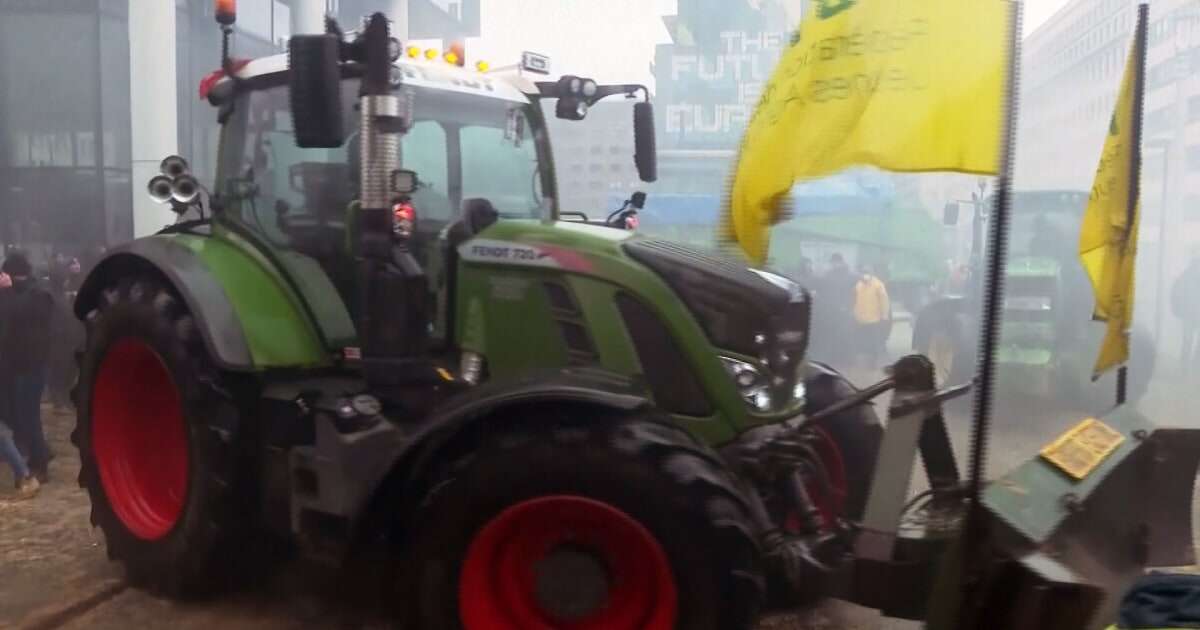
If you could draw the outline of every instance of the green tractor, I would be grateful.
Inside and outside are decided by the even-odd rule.
[[[1145,446],[1130,439],[1090,470],[1087,485],[1075,487],[1038,459],[1026,466],[1039,492],[990,499],[988,523],[1010,528],[967,550],[989,552],[966,577],[947,558],[961,558],[962,491],[939,403],[966,390],[933,391],[933,367],[921,357],[905,358],[882,383],[858,391],[831,369],[805,360],[811,304],[806,292],[789,279],[623,229],[559,221],[555,174],[541,103],[552,102],[557,116],[580,121],[601,97],[649,97],[639,85],[600,85],[581,77],[531,81],[549,62],[527,53],[518,73],[473,73],[436,61],[409,59],[378,13],[351,37],[330,20],[326,34],[292,37],[288,56],[225,64],[205,87],[223,125],[216,180],[210,191],[195,180],[182,158],[168,158],[149,190],[179,215],[172,226],[113,250],[87,277],[74,306],[88,330],[76,395],[80,476],[110,553],[136,585],[169,596],[197,595],[225,584],[264,538],[284,541],[306,558],[342,566],[367,554],[396,570],[389,590],[404,628],[522,630],[550,628],[637,630],[750,629],[764,603],[790,607],[831,592],[913,619],[951,613],[990,576],[1002,576],[1004,589],[1049,584],[1055,591],[1037,602],[999,588],[965,602],[961,616],[986,615],[994,628],[1077,627],[1027,624],[986,607],[1011,600],[1041,607],[1118,588],[1148,561],[1190,555],[1189,498],[1196,465],[1187,432],[1166,439],[1137,419],[1111,421],[1122,436],[1144,431]],[[1070,488],[1076,508],[1088,510],[1133,475],[1164,480],[1160,494],[1135,493],[1122,506],[1167,504],[1174,509],[1125,509],[1110,527],[1147,527],[1156,537],[1138,563],[1129,559],[1133,536],[1111,542],[1079,537],[1076,513],[1027,503]],[[633,105],[639,172],[650,181],[655,171],[652,111],[645,99]],[[1079,570],[1092,558],[1112,558],[1097,584],[1031,569]],[[932,490],[907,502],[910,471],[920,451]],[[885,431],[868,402],[893,389],[891,419]],[[940,515],[941,526],[913,529],[913,508]],[[1085,619],[1094,609],[1076,605],[1053,619]],[[1067,556],[1047,556],[1058,543],[1073,544]],[[233,15],[217,11],[228,36]]]
[[[1077,257],[1078,230],[1089,197],[1085,191],[1030,191],[1014,193],[1009,259],[1005,268],[1006,297],[1003,307],[1003,324],[997,358],[1001,377],[1021,391],[1026,391],[1098,412],[1107,409],[1115,402],[1113,376],[1091,383],[1092,364],[1103,334],[1103,326],[1089,324],[1093,302],[1090,282]],[[975,319],[982,291],[980,237],[985,219],[979,209],[991,207],[992,200],[975,199],[972,278],[965,295],[947,296],[926,306],[917,317],[913,334],[913,349],[930,357],[938,366],[945,383],[960,383],[968,380],[975,370]],[[1145,394],[1154,370],[1154,345],[1149,332],[1140,326],[1133,329],[1128,400],[1135,403]],[[947,208],[945,223],[952,226],[959,220],[957,203]]]
[[[765,594],[764,553],[800,557],[801,521],[826,534],[861,516],[882,429],[870,406],[846,409],[795,433],[808,455],[785,473],[763,472],[761,495],[717,453],[717,446],[744,443],[748,432],[828,406],[854,392],[841,375],[804,361],[809,311],[806,292],[785,278],[618,229],[559,221],[554,163],[540,103],[550,101],[558,116],[579,121],[599,98],[649,96],[639,85],[601,85],[580,76],[533,82],[548,60],[527,53],[519,73],[483,73],[406,55],[378,14],[352,39],[338,32],[292,38],[288,55],[231,63],[206,86],[222,126],[216,181],[210,192],[190,175],[185,160],[168,157],[149,192],[177,212],[178,220],[158,233],[114,249],[87,278],[74,307],[88,329],[77,389],[80,477],[112,556],[146,587],[183,596],[216,583],[249,535],[264,531],[283,537],[311,557],[340,560],[361,540],[388,539],[408,561],[407,577],[418,591],[405,614],[423,628],[480,627],[480,615],[510,620],[513,628],[539,627],[530,618],[574,619],[575,627],[635,628],[630,619],[670,619],[687,628],[730,628],[748,625]],[[548,590],[574,570],[601,586],[569,598],[535,589],[510,602],[510,585],[532,574]],[[633,104],[640,176],[654,180],[654,128],[650,103]],[[789,493],[806,492],[813,515],[795,511]],[[775,550],[761,547],[767,527],[779,521]]]

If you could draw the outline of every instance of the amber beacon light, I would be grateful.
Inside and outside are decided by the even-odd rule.
[[[215,0],[215,15],[216,21],[220,24],[228,26],[233,24],[236,20],[236,0]]]

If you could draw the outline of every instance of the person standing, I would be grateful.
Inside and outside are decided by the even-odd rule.
[[[1171,292],[1171,303],[1173,314],[1180,319],[1182,328],[1181,371],[1187,377],[1196,371],[1196,363],[1200,356],[1200,348],[1197,347],[1200,342],[1200,254],[1194,254],[1188,266],[1174,282]]]
[[[814,323],[820,327],[813,330],[821,339],[814,339],[827,357],[818,357],[845,368],[853,357],[853,351],[847,352],[845,340],[849,338],[853,321],[854,295],[856,278],[840,253],[834,253],[830,258],[830,266],[818,283],[818,296],[815,303],[819,311]]]
[[[858,338],[871,370],[878,367],[880,359],[886,352],[886,345],[891,323],[891,306],[887,290],[883,282],[870,266],[864,266],[862,273],[855,285],[854,317],[859,329]]]
[[[29,468],[41,483],[48,481],[48,468],[51,456],[41,419],[41,400],[46,380],[54,299],[46,290],[39,286],[28,258],[23,253],[17,252],[7,257],[0,269],[12,279],[12,287],[5,290],[4,298],[0,302],[0,399],[4,406],[2,417],[11,425],[17,445],[25,447]]]
[[[16,446],[13,438],[14,433],[3,420],[0,420],[0,460],[8,464],[13,471],[17,494],[17,498],[22,499],[31,498],[38,492],[40,485],[38,480],[32,473]]]
[[[18,499],[30,498],[39,491],[39,482],[33,475],[14,441],[14,433],[4,418],[0,417],[0,460],[8,464],[13,472]],[[6,274],[0,272],[0,289],[10,289],[12,285],[11,278]]]

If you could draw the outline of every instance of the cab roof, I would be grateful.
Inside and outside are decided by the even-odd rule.
[[[538,94],[537,87],[530,81],[517,75],[500,75],[467,70],[445,62],[440,59],[429,61],[402,57],[392,63],[404,72],[404,84],[432,89],[457,92],[525,103],[529,102],[529,97]],[[288,69],[286,53],[249,60],[236,66],[235,76],[240,79],[250,79],[284,72]],[[224,83],[228,78],[222,78],[219,82]]]

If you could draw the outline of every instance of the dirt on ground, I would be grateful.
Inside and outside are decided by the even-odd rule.
[[[89,499],[77,483],[79,464],[77,452],[68,437],[74,425],[74,413],[45,406],[42,416],[55,457],[50,469],[51,480],[33,500],[16,501],[12,471],[0,465],[0,567],[4,567],[0,585],[0,629],[44,630],[52,627],[73,630],[123,630],[127,628],[171,628],[175,630],[208,630],[213,627],[234,630],[280,630],[298,628],[385,628],[388,624],[347,612],[342,604],[324,595],[335,570],[295,565],[282,568],[272,580],[248,592],[237,593],[205,602],[172,602],[126,586],[121,569],[106,558],[103,535],[89,523]],[[839,602],[828,602],[804,613],[773,615],[762,620],[759,630],[906,630],[916,625],[881,620],[876,612]]]
[[[51,447],[56,456],[50,466],[50,480],[32,500],[15,501],[15,485],[11,469],[0,463],[0,567],[4,568],[0,586],[0,627],[19,625],[23,620],[43,616],[64,602],[90,595],[99,585],[110,584],[119,578],[116,567],[107,562],[103,536],[89,524],[89,502],[76,481],[79,467],[76,449],[69,443],[69,435],[74,423],[74,415],[45,406],[43,416]]]

